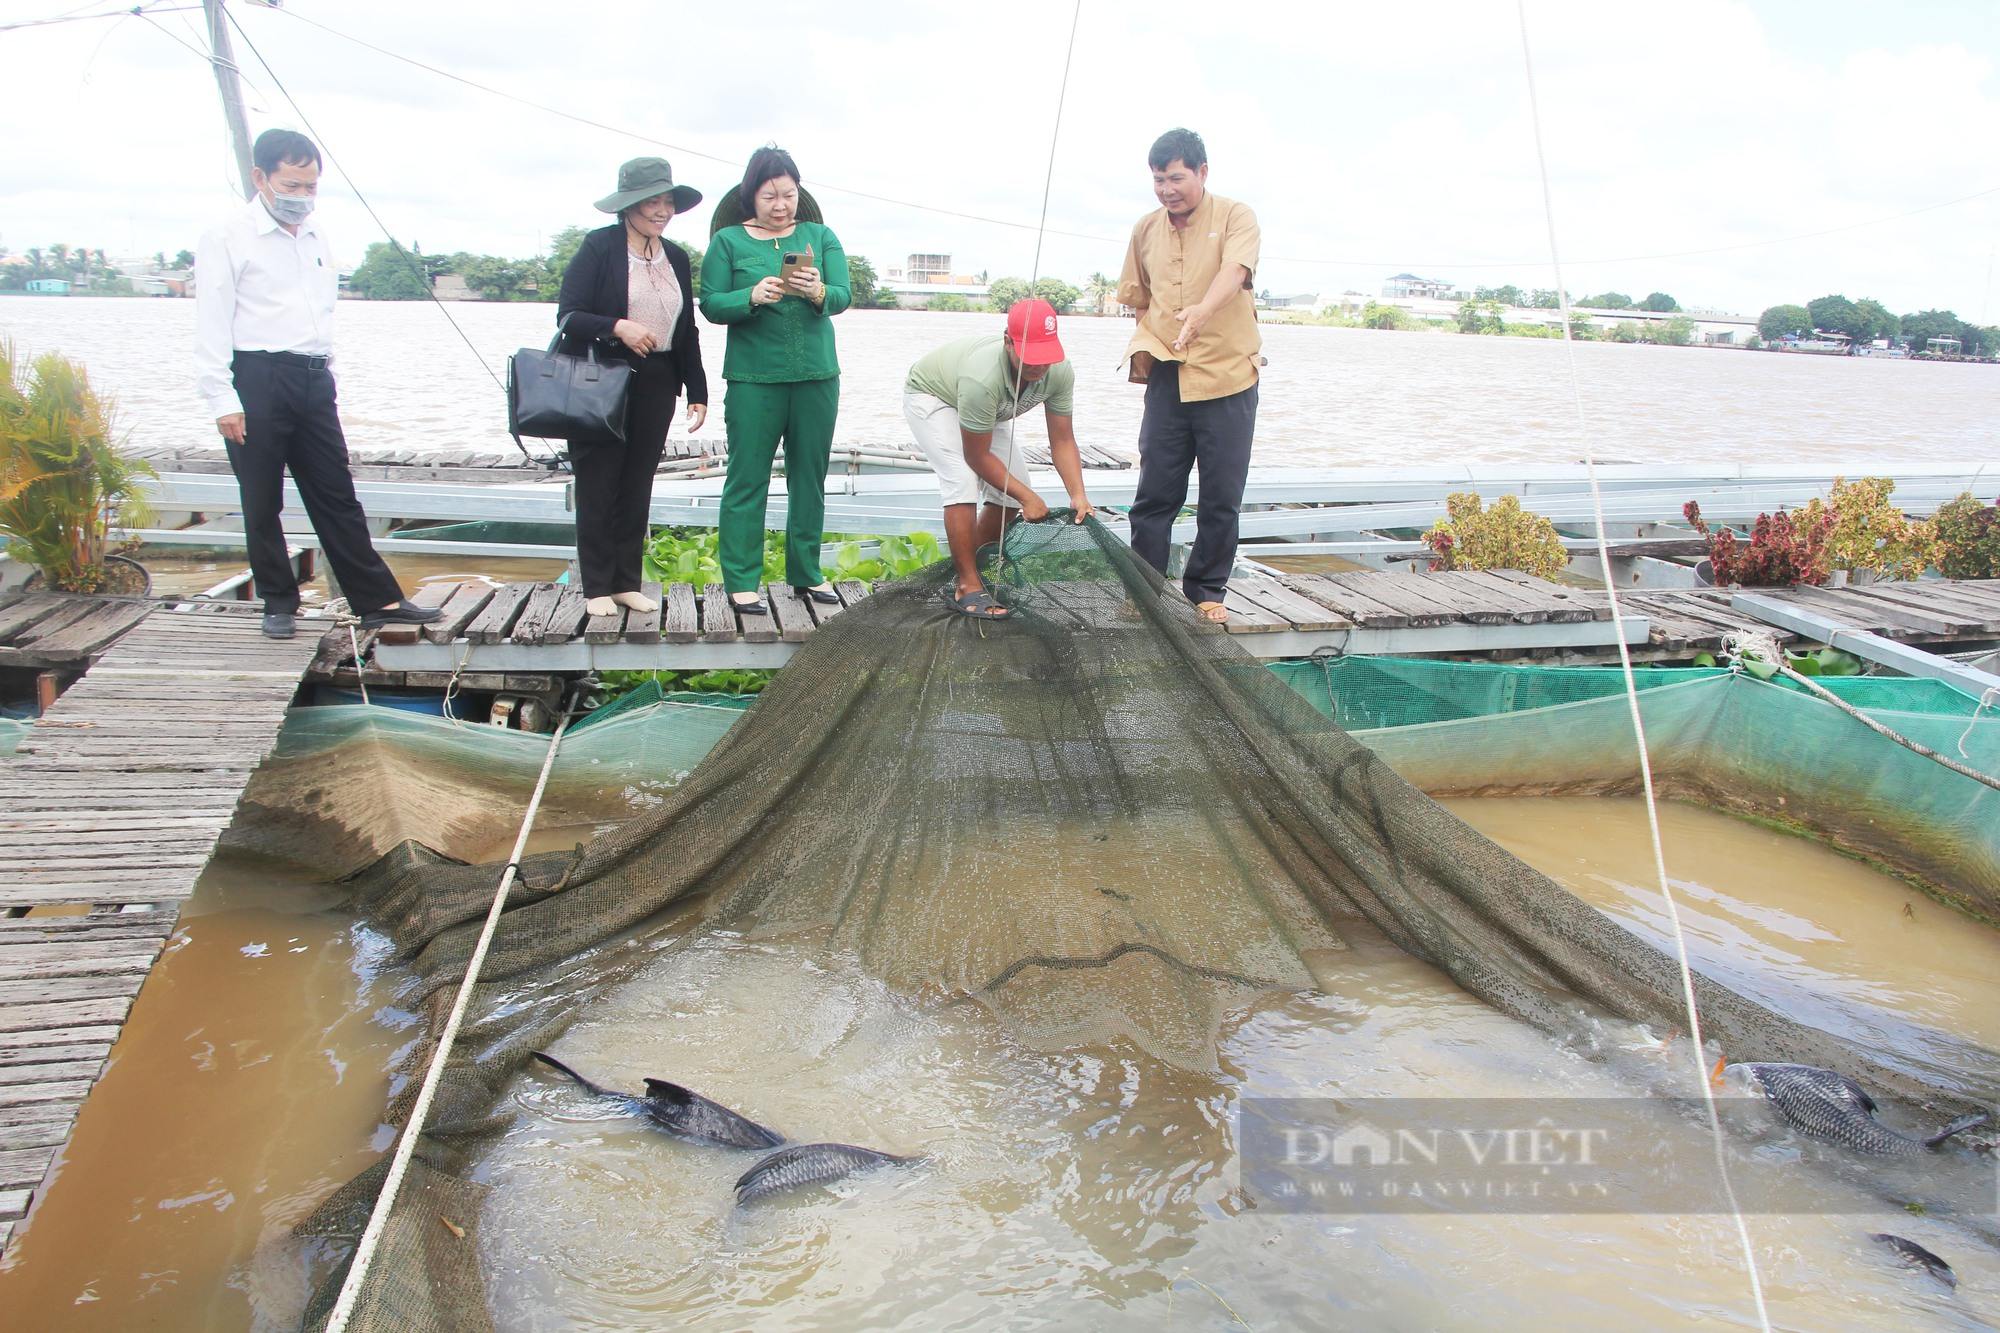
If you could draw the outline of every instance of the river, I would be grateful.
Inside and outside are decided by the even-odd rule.
[[[1863,462],[1902,465],[1995,455],[2000,372],[1993,367],[1583,342],[1576,347],[1576,374],[1598,457],[1633,462]],[[1557,341],[1267,324],[1256,461],[1271,465],[1371,465],[1577,461],[1582,456],[1567,354]],[[432,304],[343,301],[335,330],[343,414],[351,447],[511,450],[497,376],[514,348],[547,342],[552,305],[456,303],[448,311],[477,355]],[[59,350],[86,363],[95,384],[117,397],[120,424],[138,445],[216,443],[211,423],[194,396],[191,357],[193,300],[11,297],[0,301],[0,334],[25,351]],[[993,315],[869,310],[838,318],[844,383],[838,442],[908,445],[899,392],[909,364],[934,344],[1001,327]],[[1125,320],[1071,317],[1061,333],[1078,371],[1078,438],[1130,453],[1135,446],[1142,396],[1117,370],[1131,325]],[[724,332],[704,325],[705,360],[718,373]]]

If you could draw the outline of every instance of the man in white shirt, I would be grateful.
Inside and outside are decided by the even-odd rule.
[[[263,632],[276,639],[293,636],[300,595],[280,520],[285,472],[289,469],[331,569],[350,605],[369,627],[436,620],[440,611],[412,604],[372,544],[365,513],[356,495],[336,406],[330,333],[339,277],[326,240],[311,219],[321,159],[311,140],[291,130],[269,130],[253,146],[254,199],[203,237],[197,254],[196,362],[197,390],[216,422],[239,485],[251,569],[264,605]]]

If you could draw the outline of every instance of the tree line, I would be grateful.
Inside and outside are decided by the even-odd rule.
[[[1663,292],[1655,291],[1636,301],[1628,295],[1614,291],[1607,291],[1599,294],[1570,299],[1572,307],[1620,310],[1633,310],[1669,314],[1679,312],[1681,307],[1675,298]],[[1498,286],[1476,288],[1472,300],[1482,305],[1491,302],[1518,308],[1559,309],[1562,304],[1561,296],[1556,289],[1524,289],[1512,283]]]
[[[25,290],[28,282],[56,279],[104,293],[129,293],[133,291],[130,281],[122,276],[110,262],[104,249],[56,243],[45,247],[32,247],[17,256],[7,249],[0,248],[0,265],[0,290]],[[153,257],[157,268],[185,270],[193,266],[194,254],[184,248],[169,262],[164,250]]]
[[[2000,329],[1973,325],[1948,310],[1927,310],[1896,316],[1878,301],[1865,297],[1856,302],[1836,293],[1803,304],[1782,304],[1769,307],[1759,316],[1758,333],[1766,342],[1775,342],[1788,336],[1809,337],[1815,334],[1840,334],[1860,345],[1880,340],[1900,341],[1917,351],[1924,351],[1932,338],[1956,338],[1966,355],[1987,355],[2000,348]]]
[[[523,260],[467,253],[424,254],[419,247],[392,242],[372,243],[348,281],[348,290],[363,298],[377,300],[428,300],[439,277],[453,274],[487,301],[555,302],[558,298],[562,277],[587,233],[584,227],[568,227],[555,234],[546,254]],[[1044,276],[1031,285],[1023,278],[1004,277],[991,281],[984,302],[947,290],[932,298],[927,308],[941,311],[1006,310],[1020,300],[1038,297],[1065,311],[1082,297],[1084,291],[1059,279]],[[850,255],[848,261],[852,304],[859,308],[895,308],[895,295],[883,289],[875,267],[865,256]],[[700,270],[705,251],[674,239],[690,257],[696,298],[700,296]],[[1115,288],[1115,282],[1097,273],[1090,282],[1093,299]]]

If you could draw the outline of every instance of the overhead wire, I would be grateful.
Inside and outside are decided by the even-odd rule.
[[[199,5],[187,5],[167,7],[141,5],[86,14],[73,11],[40,19],[14,21],[0,24],[0,32],[55,26],[69,23],[111,18],[143,17],[151,13],[169,13],[192,9],[200,9]]]
[[[733,161],[684,145],[669,142],[635,129],[597,120],[496,88],[320,23],[290,9],[279,9],[279,13],[381,55],[482,92],[554,116],[693,157],[732,166]],[[1895,213],[1804,233],[1659,254],[1569,260],[1570,267],[1649,262],[1697,257],[1798,242],[1885,224],[2000,194],[2000,184],[1951,199]],[[1050,235],[1111,245],[1124,243],[1121,238],[1046,227],[1046,194],[1042,221],[1034,223],[945,208],[822,181],[816,188],[904,208],[1013,229],[1037,231],[1038,251],[1043,236]],[[1332,267],[1476,270],[1529,267],[1542,261],[1500,259],[1442,262],[1265,255],[1266,262]]]
[[[1663,840],[1640,695],[1625,634],[1625,620],[1613,574],[1595,447],[1584,405],[1567,293],[1565,287],[1546,155],[1543,144],[1538,97],[1525,0],[1516,0],[1531,127],[1539,169],[1551,267],[1561,308],[1562,332],[1575,411],[1578,442],[1583,450],[1592,503],[1598,558],[1612,617],[1613,628],[1636,745],[1656,877],[1674,942],[1694,1070],[1705,1108],[1718,1176],[1735,1226],[1757,1319],[1763,1333],[1772,1333],[1759,1265],[1728,1165],[1728,1154],[1708,1065],[1690,959],[1679,908],[1666,868]]]

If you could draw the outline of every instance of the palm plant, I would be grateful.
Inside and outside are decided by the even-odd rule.
[[[22,362],[12,341],[0,341],[0,536],[11,538],[55,588],[83,594],[101,589],[107,580],[106,542],[115,520],[142,525],[151,515],[138,489],[140,478],[156,476],[150,464],[124,455],[113,437],[113,406],[91,389],[84,367],[52,351]]]

